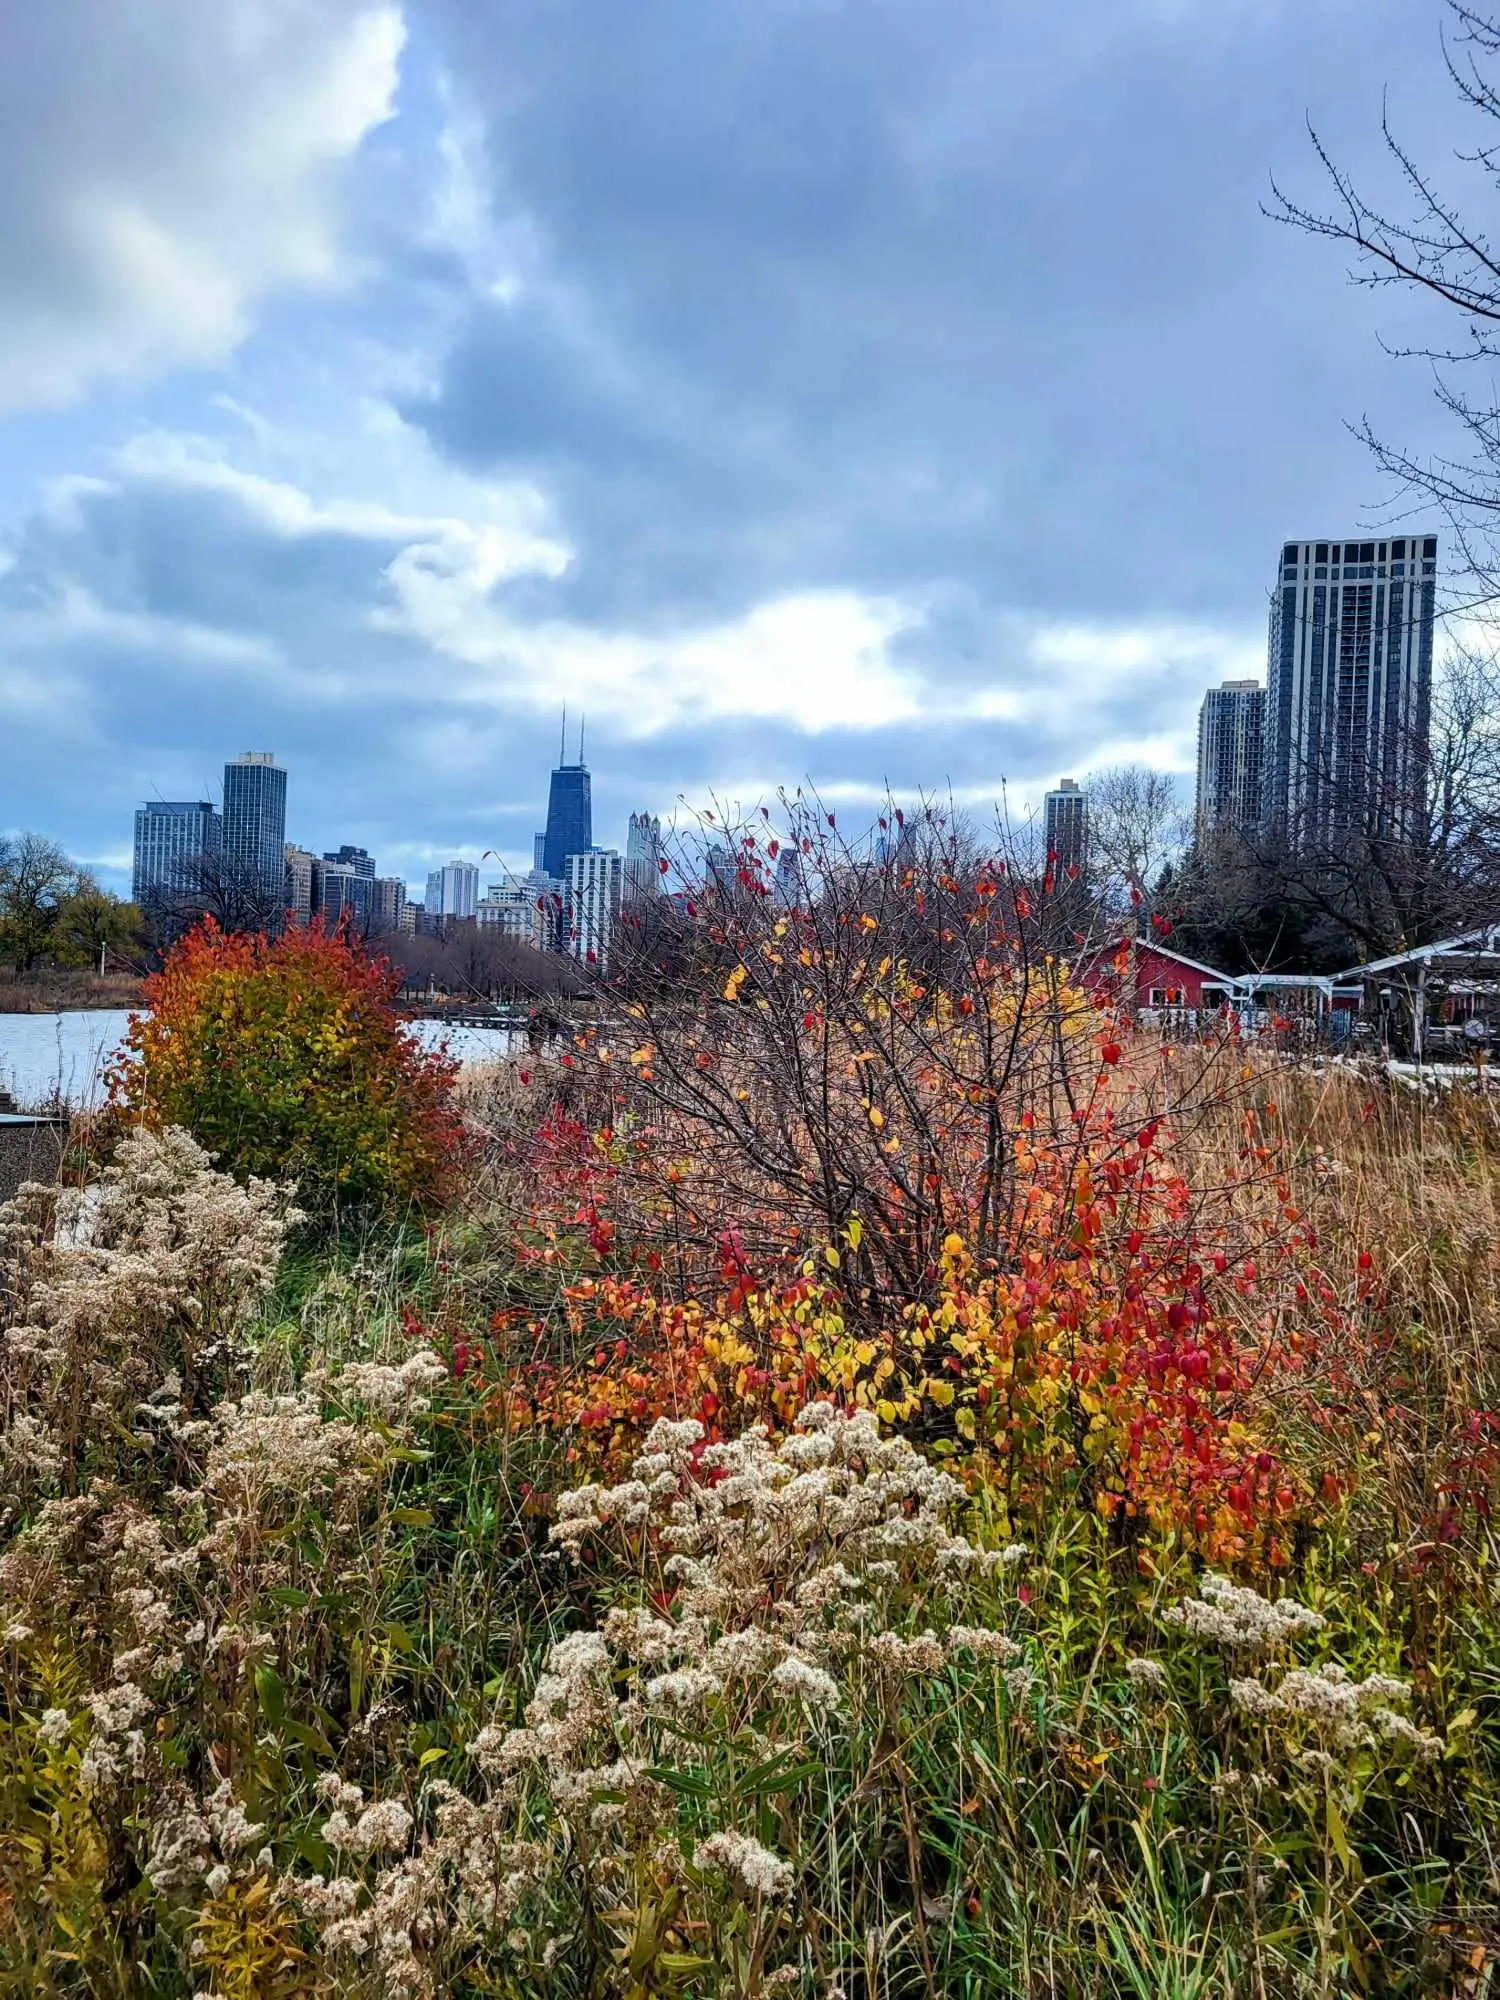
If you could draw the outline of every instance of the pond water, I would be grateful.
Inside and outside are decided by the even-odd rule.
[[[74,1010],[47,1014],[0,1014],[0,1089],[8,1090],[24,1106],[58,1097],[80,1108],[96,1101],[101,1094],[104,1068],[123,1040],[130,1014],[123,1010]],[[450,1027],[438,1022],[419,1021],[408,1030],[427,1046],[443,1045],[466,1066],[498,1060],[510,1053],[520,1039],[515,1029]]]

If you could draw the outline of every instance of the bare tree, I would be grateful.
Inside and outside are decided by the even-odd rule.
[[[1178,860],[1188,843],[1189,821],[1172,775],[1137,764],[1103,768],[1083,781],[1087,802],[1087,845],[1097,889],[1109,909],[1149,907],[1164,871]]]
[[[1208,829],[1178,882],[1178,921],[1186,947],[1232,969],[1340,969],[1362,960],[1441,938],[1492,919],[1500,889],[1500,675],[1494,657],[1470,650],[1451,655],[1435,686],[1430,727],[1407,755],[1392,755],[1387,772],[1360,772],[1353,798],[1342,798],[1320,770],[1319,805],[1277,825]]]
[[[255,865],[221,848],[177,860],[167,881],[143,898],[143,913],[158,945],[168,944],[206,916],[228,933],[279,931],[286,918],[285,883],[271,880]]]
[[[1372,288],[1400,286],[1434,298],[1462,323],[1453,343],[1391,350],[1427,361],[1435,371],[1437,400],[1457,427],[1463,443],[1455,456],[1424,458],[1379,438],[1366,420],[1354,427],[1397,486],[1398,501],[1437,505],[1451,527],[1461,564],[1484,602],[1500,596],[1500,412],[1494,384],[1495,365],[1500,359],[1500,258],[1483,223],[1440,189],[1437,177],[1400,140],[1383,112],[1382,137],[1408,202],[1407,214],[1390,214],[1372,205],[1312,128],[1312,144],[1333,192],[1327,208],[1310,207],[1288,196],[1273,178],[1273,200],[1264,210],[1272,218],[1349,247],[1360,259],[1351,281]],[[1500,127],[1500,17],[1460,0],[1446,0],[1450,24],[1441,41],[1447,70],[1461,104],[1479,120]],[[1480,142],[1454,156],[1474,182],[1500,191],[1500,131],[1481,131]]]

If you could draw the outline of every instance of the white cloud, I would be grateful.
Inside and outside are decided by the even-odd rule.
[[[394,0],[158,0],[145,8],[108,0],[48,0],[0,9],[0,409],[65,403],[101,378],[214,360],[243,338],[258,300],[281,286],[326,285],[344,275],[338,240],[337,171],[393,108],[404,27]]]
[[[396,558],[387,571],[393,602],[371,618],[382,629],[403,633],[471,670],[462,687],[467,698],[488,694],[500,704],[552,708],[565,699],[629,736],[651,735],[678,723],[720,718],[777,718],[811,733],[837,728],[878,728],[919,713],[919,683],[887,658],[889,641],[917,621],[915,612],[891,600],[867,598],[848,590],[806,591],[772,599],[731,621],[662,636],[589,627],[558,620],[521,621],[491,594],[493,579],[485,570],[483,545],[450,539],[441,547],[413,545]]]

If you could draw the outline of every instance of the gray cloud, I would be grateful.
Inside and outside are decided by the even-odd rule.
[[[1097,0],[1047,14],[958,0],[851,7],[798,0],[646,0],[621,9],[429,0],[423,9],[487,117],[493,204],[540,244],[533,281],[508,302],[476,297],[433,391],[407,406],[448,454],[470,467],[525,466],[549,482],[580,555],[559,588],[572,610],[594,619],[740,609],[773,590],[833,583],[904,592],[961,582],[994,602],[1102,613],[1248,611],[1289,522],[1352,520],[1378,495],[1340,420],[1371,406],[1404,425],[1425,426],[1424,386],[1392,371],[1334,261],[1265,223],[1256,210],[1271,168],[1297,175],[1308,159],[1301,114],[1309,103],[1368,161],[1387,76],[1417,138],[1447,147],[1434,8],[1405,1],[1203,7]]]

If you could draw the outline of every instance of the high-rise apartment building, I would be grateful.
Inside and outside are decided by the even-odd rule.
[[[403,879],[391,877],[376,877],[373,882],[371,911],[372,929],[385,935],[402,931],[406,900],[406,885]]]
[[[1286,542],[1271,606],[1262,793],[1262,816],[1299,844],[1324,839],[1344,826],[1397,836],[1421,823],[1429,738],[1437,537],[1430,535],[1348,541]]]
[[[191,898],[195,865],[202,857],[219,851],[223,823],[210,801],[149,801],[136,811],[134,825],[132,899],[144,909],[168,899]]]
[[[352,868],[356,875],[372,881],[376,879],[376,867],[373,859],[364,848],[344,844],[335,852],[328,852],[322,857],[325,861]]]
[[[1057,787],[1046,793],[1044,803],[1044,827],[1047,854],[1055,857],[1056,867],[1081,866],[1085,857],[1087,834],[1087,796],[1073,778],[1063,778]]]
[[[279,901],[284,885],[287,772],[276,765],[274,754],[250,751],[224,766],[222,852],[240,870],[245,888]]]
[[[344,863],[326,859],[317,864],[315,878],[315,913],[321,915],[329,931],[344,922],[360,935],[366,935],[371,927],[373,880]]]
[[[662,844],[660,818],[643,813],[630,815],[624,863],[624,892],[627,898],[659,895],[662,884]]]
[[[429,874],[426,887],[425,910],[430,917],[471,919],[475,916],[478,893],[479,870],[474,864],[456,860]]]
[[[284,849],[284,907],[291,922],[305,926],[311,921],[315,898],[315,879],[320,863],[314,854],[288,842]]]
[[[572,955],[593,965],[601,972],[606,970],[622,904],[623,882],[623,861],[618,851],[592,848],[569,856],[567,882],[567,948]]]
[[[1254,679],[1231,679],[1206,692],[1199,714],[1196,808],[1196,828],[1200,839],[1211,827],[1249,827],[1260,819],[1263,772],[1263,749],[1266,690]]]

